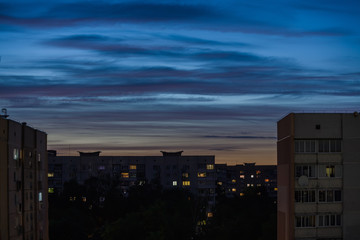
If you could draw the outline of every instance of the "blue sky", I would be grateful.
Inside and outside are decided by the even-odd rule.
[[[276,160],[276,122],[290,112],[346,112],[359,111],[360,90],[360,4],[355,1],[227,1],[58,1],[0,1],[0,108],[5,107],[13,119],[26,122],[47,132],[49,149],[57,149],[60,155],[74,154],[78,151],[101,150],[104,155],[159,155],[161,150],[185,150],[184,154],[215,154],[217,162],[231,163],[256,162],[260,164],[274,164]]]

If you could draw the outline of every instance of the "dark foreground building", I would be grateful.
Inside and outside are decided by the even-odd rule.
[[[279,187],[278,196],[278,240],[346,240],[359,239],[360,233],[360,183],[359,179],[360,167],[360,114],[356,113],[322,113],[318,114],[304,113],[291,113],[278,122],[278,183]]]
[[[21,124],[12,120],[6,119],[7,115],[0,115],[0,216],[0,240],[48,240],[48,224],[47,173],[47,135],[43,132],[30,127],[23,123]]]

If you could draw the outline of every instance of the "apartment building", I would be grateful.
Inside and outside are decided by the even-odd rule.
[[[210,203],[214,205],[215,189],[215,169],[214,167],[215,157],[211,155],[191,156],[186,156],[182,155],[182,151],[178,152],[168,152],[162,151],[162,155],[158,156],[100,156],[101,151],[95,152],[79,152],[79,156],[57,156],[56,151],[50,150],[48,155],[49,159],[49,170],[48,174],[49,188],[49,193],[61,193],[65,182],[75,179],[79,184],[83,184],[86,180],[92,177],[100,178],[107,177],[118,180],[120,189],[121,188],[125,194],[130,187],[136,185],[142,185],[146,183],[153,184],[157,184],[164,189],[173,189],[180,188],[187,189],[197,196],[207,197]]]
[[[220,164],[216,164],[217,180],[218,189],[220,189],[227,197],[238,196],[243,196],[247,188],[256,187],[260,187],[264,189],[268,193],[269,197],[276,198],[277,194],[277,165],[256,165],[256,163],[243,163],[245,164],[232,165]]]
[[[0,217],[0,240],[48,240],[48,214],[47,183],[47,135],[43,132],[30,127],[25,123],[20,123],[7,119],[8,115],[0,115]]]
[[[360,114],[356,113],[321,113],[317,114],[307,113],[291,113],[278,122],[278,140],[277,145],[278,157],[278,240],[347,240],[358,239],[360,235],[360,183],[359,179],[360,165]]]

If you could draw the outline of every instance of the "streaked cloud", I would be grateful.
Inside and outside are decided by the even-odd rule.
[[[276,121],[290,112],[335,111],[357,111],[360,100],[360,76],[358,67],[360,63],[359,29],[356,23],[360,21],[355,1],[340,5],[336,2],[285,1],[257,2],[227,0],[222,2],[201,0],[177,2],[165,0],[135,1],[78,1],[68,0],[34,3],[21,0],[0,3],[0,106],[7,108],[11,117],[21,122],[25,121],[46,131],[49,136],[49,148],[57,149],[64,154],[75,154],[80,151],[102,150],[105,155],[117,154],[126,155],[158,155],[160,150],[184,150],[186,154],[216,154],[219,162],[240,163],[250,161],[261,163],[274,163],[276,155],[275,147]]]

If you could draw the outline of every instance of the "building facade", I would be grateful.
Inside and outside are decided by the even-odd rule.
[[[47,135],[43,132],[30,127],[23,123],[22,124],[6,118],[6,116],[0,116],[0,240],[48,240],[48,210],[47,187]]]
[[[131,186],[147,184],[157,184],[164,189],[173,189],[180,188],[187,189],[195,195],[206,197],[213,204],[215,193],[215,157],[210,155],[194,156],[183,156],[181,152],[162,152],[162,156],[100,156],[100,152],[93,152],[89,153],[79,152],[79,156],[57,156],[55,151],[49,151],[49,170],[48,174],[49,188],[49,193],[61,193],[63,189],[64,183],[74,179],[80,184],[82,184],[91,177],[102,178],[106,177],[118,180],[120,189],[121,188],[125,194]]]
[[[360,118],[357,112],[353,114],[342,114],[338,113],[324,114],[291,113],[278,122],[278,140],[277,145],[278,157],[278,240],[345,240],[358,239],[360,235],[360,183],[359,179],[360,165]]]
[[[269,197],[276,198],[277,194],[277,169],[276,165],[257,165],[254,163],[245,163],[240,165],[236,165],[216,164],[217,180],[217,185],[218,189],[228,197],[237,196],[243,196],[245,191],[249,188],[255,187],[262,188],[268,193]]]

